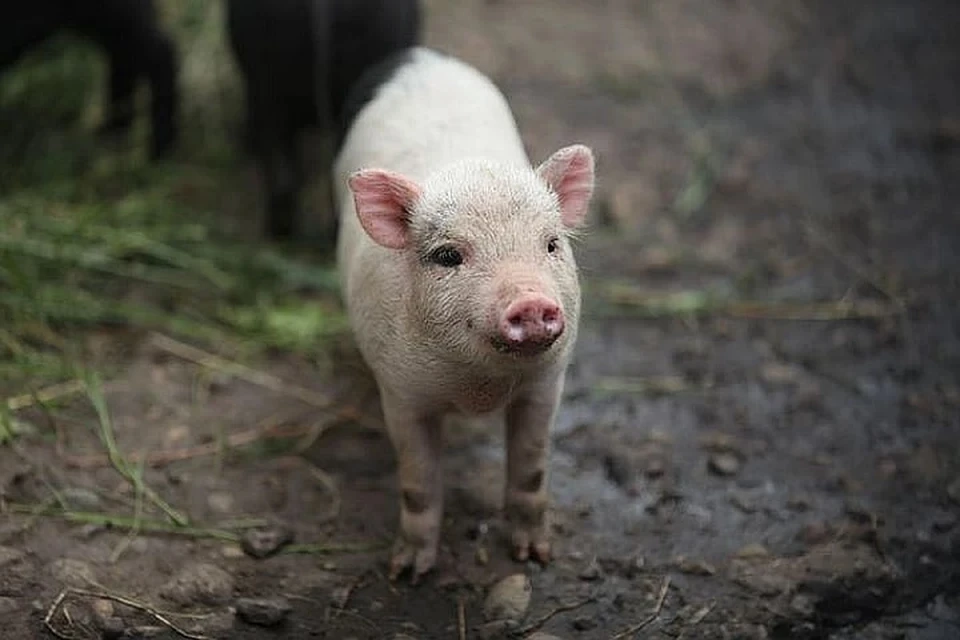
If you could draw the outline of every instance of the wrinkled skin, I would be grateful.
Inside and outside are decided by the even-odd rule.
[[[0,7],[0,70],[14,63],[27,51],[61,30],[71,30],[97,44],[107,57],[109,66],[109,91],[104,120],[99,130],[100,135],[109,136],[128,133],[133,120],[136,83],[143,77],[148,81],[151,94],[151,158],[159,159],[169,154],[176,140],[179,100],[176,51],[171,39],[159,28],[152,0],[35,0],[31,1],[11,0]]]
[[[594,185],[593,153],[579,144],[559,150],[534,171],[526,160],[506,104],[492,86],[470,69],[427,56],[400,74],[397,92],[384,91],[352,131],[338,167],[344,216],[338,251],[346,303],[357,342],[377,381],[387,428],[397,454],[400,495],[400,529],[391,560],[391,578],[411,568],[414,582],[435,565],[443,510],[440,465],[443,419],[447,414],[496,415],[505,425],[507,461],[504,509],[515,559],[549,561],[550,551],[547,523],[549,434],[561,395],[566,367],[576,335],[580,306],[578,277],[569,239],[585,215]],[[486,152],[457,161],[410,153],[430,143],[431,131],[412,131],[391,141],[391,151],[416,161],[371,165],[378,153],[367,146],[366,125],[377,123],[380,108],[395,118],[405,108],[419,110],[432,94],[461,81],[465,107],[445,106],[427,119],[447,137],[462,136],[462,143],[448,147]],[[549,340],[505,346],[504,320],[519,299],[554,307],[563,317],[563,330]],[[473,126],[474,116],[489,129],[484,133]]]

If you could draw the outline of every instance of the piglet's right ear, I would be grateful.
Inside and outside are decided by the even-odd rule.
[[[381,169],[366,169],[353,173],[348,180],[349,187],[353,193],[356,211],[360,222],[367,234],[378,244],[388,248],[403,249],[409,242],[409,212],[422,192],[416,183],[401,175]]]

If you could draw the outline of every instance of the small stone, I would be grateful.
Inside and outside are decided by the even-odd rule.
[[[239,545],[233,544],[225,545],[221,548],[221,553],[222,557],[231,559],[235,559],[243,557],[245,555],[243,549]]]
[[[525,640],[563,640],[559,637],[542,631],[538,631],[528,636],[526,636]]]
[[[248,530],[241,539],[241,546],[245,553],[255,558],[264,558],[274,554],[280,549],[293,541],[294,537],[293,531],[286,527],[280,526],[267,527]]]
[[[764,597],[772,597],[786,592],[792,587],[792,583],[782,576],[761,571],[759,572],[753,572],[737,577],[734,582]]]
[[[748,514],[752,514],[758,511],[757,506],[746,497],[743,495],[738,493],[731,495],[730,500],[731,504],[744,513]]]
[[[796,384],[801,380],[803,373],[802,369],[786,363],[772,362],[762,366],[759,373],[760,377],[766,382],[773,385],[792,385]]]
[[[81,487],[68,487],[61,491],[61,497],[67,505],[69,509],[77,511],[98,511],[101,507],[102,502],[99,496],[91,490]]]
[[[683,556],[680,556],[675,560],[675,564],[680,571],[689,575],[708,576],[714,576],[717,570],[709,563],[701,560],[689,559]]]
[[[517,620],[521,619],[525,614],[530,602],[532,593],[532,586],[528,577],[523,574],[513,574],[501,580],[492,587],[489,592],[483,606],[484,615],[487,620],[500,620],[504,619]]]
[[[757,543],[751,543],[738,550],[735,554],[737,558],[746,559],[750,559],[768,557],[770,554],[769,550],[761,544]]]
[[[786,507],[790,510],[796,512],[805,512],[809,510],[811,503],[809,499],[805,496],[791,496],[786,502]]]
[[[601,579],[603,576],[603,572],[597,561],[595,556],[580,573],[578,577],[582,580],[587,581],[595,581]]]
[[[170,580],[161,590],[161,596],[177,604],[184,606],[195,604],[212,605],[223,604],[229,600],[232,595],[234,584],[234,579],[229,573],[214,565],[205,563],[186,567]]]
[[[125,625],[122,619],[115,616],[113,616],[99,621],[100,632],[102,640],[117,640],[125,635]]]
[[[738,473],[741,467],[740,459],[737,456],[730,453],[719,453],[711,455],[708,461],[708,469],[713,473],[720,476],[732,476]]]
[[[475,554],[475,559],[476,563],[480,566],[486,566],[489,561],[489,554],[487,548],[483,546],[479,546],[481,547],[477,547]]]
[[[292,610],[290,603],[282,597],[275,597],[271,598],[241,598],[236,601],[236,615],[249,624],[265,627],[271,627],[282,624]]]
[[[12,547],[0,546],[0,569],[8,565],[13,564],[21,560],[25,555],[24,551]]]
[[[591,616],[578,616],[571,621],[571,626],[578,631],[589,631],[597,626],[596,618]]]
[[[114,607],[111,601],[104,599],[95,599],[90,606],[96,618],[101,621],[110,618],[114,616]]]
[[[67,587],[82,588],[88,588],[97,583],[95,574],[91,566],[83,561],[67,558],[63,558],[53,562],[50,568],[50,572],[56,581]]]
[[[232,495],[226,492],[213,492],[207,495],[207,503],[213,513],[221,515],[228,513],[233,509],[234,499]]]

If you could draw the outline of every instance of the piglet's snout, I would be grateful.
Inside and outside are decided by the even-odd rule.
[[[509,304],[502,314],[499,324],[499,340],[507,350],[525,353],[539,353],[549,348],[564,331],[565,323],[562,309],[555,301],[541,294],[530,293],[517,298]]]

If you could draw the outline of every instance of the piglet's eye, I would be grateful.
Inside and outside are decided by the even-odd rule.
[[[559,248],[559,238],[551,238],[547,244],[547,249],[548,253],[555,253]]]
[[[441,266],[451,268],[461,265],[463,262],[463,257],[460,251],[455,247],[448,245],[444,245],[435,249],[428,255],[428,259],[432,262]]]

